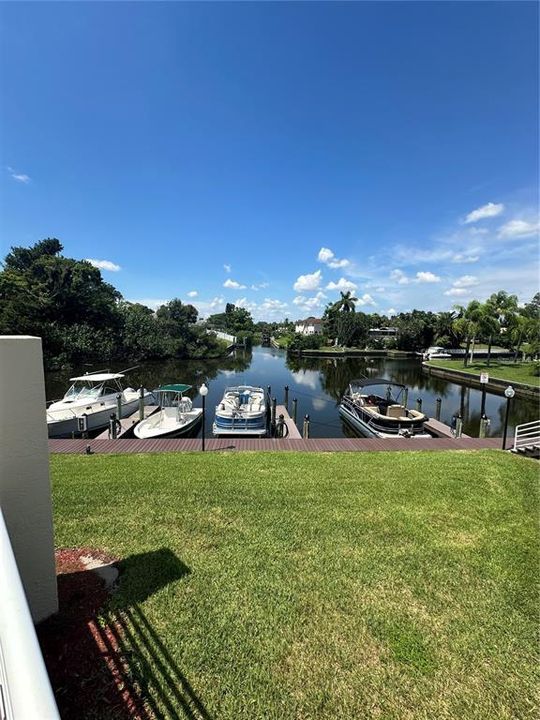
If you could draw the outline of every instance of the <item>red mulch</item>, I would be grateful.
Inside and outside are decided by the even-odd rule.
[[[94,572],[86,567],[80,557],[89,556],[106,564],[117,560],[98,550],[87,548],[58,549],[56,556],[58,583],[59,613],[38,625],[37,631],[44,658],[61,716],[65,720],[81,720],[85,718],[97,720],[112,718],[135,720],[148,720],[153,717],[144,703],[139,690],[130,678],[128,663],[121,647],[123,636],[119,623],[113,620],[107,624],[99,621],[99,615],[110,597],[110,591],[105,586],[105,582]]]

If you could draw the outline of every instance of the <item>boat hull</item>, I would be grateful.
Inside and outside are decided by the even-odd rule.
[[[375,426],[364,419],[361,414],[350,410],[350,409],[342,404],[339,408],[339,413],[342,419],[347,422],[350,426],[364,437],[371,438],[394,438],[405,437],[403,432],[408,431],[413,433],[407,436],[412,439],[417,438],[431,438],[432,436],[425,432],[422,424],[416,423],[412,423],[408,425],[399,423],[394,426],[389,424],[387,427]]]
[[[48,436],[51,438],[68,438],[74,436],[79,436],[83,433],[79,427],[79,418],[86,413],[87,423],[87,432],[90,433],[106,428],[108,426],[111,414],[117,412],[117,404],[110,404],[102,408],[90,406],[73,410],[73,415],[70,417],[61,417],[57,420],[54,419],[54,412],[48,413],[47,425],[48,429]],[[122,418],[128,417],[134,413],[138,409],[139,397],[122,403]],[[147,393],[144,398],[147,405],[150,400],[151,394]]]
[[[151,423],[149,422],[152,418],[137,424],[134,428],[134,435],[139,439],[159,439],[185,437],[188,436],[198,428],[202,419],[202,410],[199,410],[196,416],[189,422],[172,429],[168,428],[150,427]]]

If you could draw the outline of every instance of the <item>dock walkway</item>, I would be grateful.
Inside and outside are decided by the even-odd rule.
[[[117,437],[120,439],[131,436],[133,428],[139,421],[139,408],[133,414],[120,420],[121,425],[121,429],[118,433]],[[153,405],[144,405],[144,418],[147,418],[159,409],[159,406]],[[94,438],[94,440],[109,440],[109,430],[108,428]]]
[[[210,452],[223,451],[242,451],[287,452],[291,451],[312,452],[354,452],[456,450],[501,449],[501,438],[462,438],[457,439],[453,438],[411,439],[401,438],[392,439],[366,438],[262,439],[211,438],[206,440],[206,450]],[[192,452],[201,450],[201,438],[162,439],[154,440],[124,439],[111,440],[110,439],[49,439],[49,449],[51,453],[73,453],[84,454],[88,446],[93,454],[147,453],[166,452]]]

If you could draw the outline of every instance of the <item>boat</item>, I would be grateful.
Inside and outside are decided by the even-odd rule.
[[[169,384],[164,385],[153,391],[159,405],[159,410],[137,424],[134,428],[134,433],[136,437],[141,439],[170,438],[188,435],[198,427],[202,418],[202,408],[193,408],[191,399],[183,395],[193,386],[182,384]]]
[[[425,352],[420,353],[423,359],[426,360],[443,358],[450,358],[453,356],[442,347],[438,346],[431,346]]]
[[[70,437],[97,430],[107,427],[112,413],[118,413],[118,405],[121,401],[121,418],[127,417],[137,410],[140,397],[139,391],[130,387],[124,389],[120,381],[125,377],[125,373],[114,373],[98,371],[69,379],[72,384],[61,400],[50,403],[46,411],[48,434],[50,438]],[[143,390],[143,400],[146,405],[154,396],[147,390]]]
[[[339,414],[344,420],[364,437],[393,438],[399,437],[420,438],[432,438],[430,434],[425,431],[424,424],[429,418],[420,411],[406,408],[402,401],[403,396],[406,386],[383,378],[365,379],[352,381],[341,401],[339,408]]]
[[[263,437],[268,433],[268,413],[269,405],[266,391],[260,387],[243,385],[232,387],[226,387],[222,400],[216,408],[213,432],[215,436],[248,436]]]

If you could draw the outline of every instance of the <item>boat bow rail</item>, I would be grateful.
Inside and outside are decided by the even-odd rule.
[[[2,589],[0,593],[0,719],[5,720],[24,720],[38,718],[42,720],[61,720],[58,711],[36,635],[33,623],[1,509],[0,510],[0,585]]]

